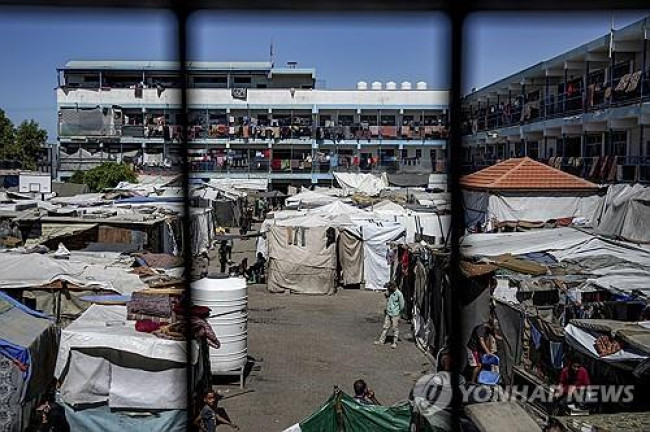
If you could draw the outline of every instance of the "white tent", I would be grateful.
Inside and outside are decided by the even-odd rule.
[[[385,289],[385,284],[390,281],[390,268],[387,260],[388,252],[388,247],[387,243],[397,240],[405,235],[405,227],[403,223],[397,222],[384,222],[362,221],[357,220],[355,230],[359,233],[363,243],[363,248],[364,258],[363,263],[364,267],[363,269],[365,288],[373,290],[381,290]]]
[[[336,223],[332,220],[317,216],[300,216],[295,218],[278,220],[276,224],[269,226],[266,235],[266,243],[268,247],[268,280],[267,289],[271,292],[282,292],[286,290],[297,293],[310,294],[332,294],[335,290],[337,264],[336,241],[329,241],[328,230],[335,230]]]
[[[192,357],[188,355],[186,342],[159,338],[153,335],[135,331],[135,321],[126,321],[126,307],[92,305],[84,314],[62,331],[54,375],[61,383],[61,397],[66,404],[73,406],[84,404],[106,404],[112,409],[185,410],[187,400],[186,370],[188,362],[195,366],[198,361],[198,345],[193,341]]]

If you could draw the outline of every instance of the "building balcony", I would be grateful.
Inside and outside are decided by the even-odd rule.
[[[533,101],[527,101],[523,104],[509,103],[492,104],[488,107],[484,107],[472,113],[465,113],[463,124],[463,134],[469,134],[485,131],[490,131],[505,127],[523,125],[556,118],[571,116],[650,101],[650,68],[646,73],[646,79],[641,75],[641,71],[624,75],[614,80],[610,83],[581,86],[575,91],[556,94]]]

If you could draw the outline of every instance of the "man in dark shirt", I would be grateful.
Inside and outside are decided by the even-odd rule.
[[[359,404],[366,405],[380,405],[379,401],[376,398],[373,391],[370,389],[368,389],[366,382],[363,380],[356,380],[353,385],[355,394],[354,398]]]

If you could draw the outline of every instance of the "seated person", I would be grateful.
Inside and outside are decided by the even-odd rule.
[[[356,380],[353,385],[355,394],[354,399],[359,403],[365,405],[380,405],[379,401],[376,398],[373,391],[370,389],[368,389],[366,382],[363,380]]]
[[[264,274],[266,260],[261,252],[258,252],[256,261],[247,271],[246,275],[250,280],[254,277],[259,281],[260,276]]]
[[[577,357],[571,360],[569,365],[563,369],[559,379],[560,391],[559,397],[557,404],[561,407],[565,407],[569,404],[573,403],[584,409],[585,405],[580,390],[590,385],[590,377],[588,372]]]

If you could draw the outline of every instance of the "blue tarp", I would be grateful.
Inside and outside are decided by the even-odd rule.
[[[0,330],[0,354],[12,359],[16,360],[26,367],[22,374],[24,379],[28,382],[31,376],[31,355],[28,347],[24,347],[13,343],[3,338],[3,333],[1,328]],[[48,316],[40,312],[31,309],[16,300],[4,292],[0,291],[0,300],[10,304],[13,309],[17,309],[34,317],[48,319]]]

